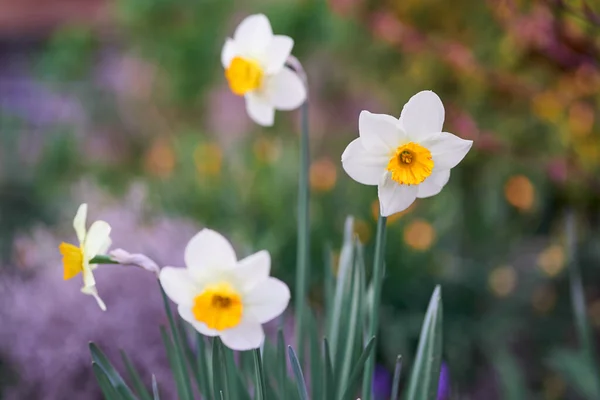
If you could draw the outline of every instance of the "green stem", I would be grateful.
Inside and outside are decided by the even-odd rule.
[[[109,256],[105,255],[98,255],[94,257],[88,262],[91,264],[118,264],[120,263],[110,258]]]
[[[385,248],[386,224],[387,218],[380,215],[378,221],[375,252],[373,277],[372,281],[373,289],[373,296],[370,313],[369,325],[366,337],[376,337],[377,336],[381,291],[383,280]],[[375,362],[375,350],[366,361],[363,377],[363,386],[362,400],[370,400],[372,396],[371,390],[372,384],[372,378]]]
[[[565,227],[567,243],[567,252],[570,282],[571,301],[574,315],[577,332],[580,344],[588,359],[593,372],[598,371],[596,362],[595,353],[591,330],[588,322],[586,305],[584,292],[579,264],[577,260],[577,235],[575,227],[575,218],[574,211],[569,209],[566,215]],[[600,387],[599,382],[596,382],[598,391],[600,392]]]
[[[301,151],[300,160],[298,201],[298,226],[297,249],[296,286],[296,301],[295,306],[297,347],[300,360],[302,361],[304,357],[303,340],[304,334],[305,312],[307,289],[307,279],[309,260],[309,186],[308,180],[310,163],[309,148],[308,100],[302,105],[301,112],[301,136],[300,147]]]

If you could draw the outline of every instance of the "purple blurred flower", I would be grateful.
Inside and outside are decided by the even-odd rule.
[[[450,376],[448,367],[446,362],[442,362],[439,379],[438,388],[437,400],[448,400],[450,396]]]
[[[389,398],[391,393],[392,377],[390,372],[383,366],[378,364],[375,368],[373,376],[373,389],[374,397],[376,400]]]

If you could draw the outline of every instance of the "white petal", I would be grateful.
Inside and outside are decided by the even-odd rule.
[[[391,174],[387,173],[378,187],[378,194],[380,202],[380,211],[382,216],[388,216],[397,213],[406,209],[415,201],[418,190],[417,185],[400,185],[391,179]]]
[[[232,60],[239,52],[238,52],[236,44],[234,40],[227,38],[222,50],[221,57],[221,61],[224,68],[228,68]]]
[[[445,114],[444,107],[439,97],[432,91],[421,91],[409,99],[403,108],[400,118],[401,125],[411,141],[418,141],[423,139],[432,134],[441,132],[443,125]]]
[[[275,109],[269,102],[262,97],[253,92],[251,92],[246,94],[245,98],[246,100],[246,107],[248,114],[253,121],[262,126],[272,126],[274,122]]]
[[[85,203],[80,205],[77,212],[73,222],[73,226],[76,232],[79,242],[82,243],[84,242],[86,234],[86,230],[87,208],[87,204]]]
[[[102,311],[106,311],[106,306],[98,294],[97,290],[95,286],[91,286],[89,287],[83,287],[81,290],[82,293],[93,296],[97,302],[97,303]]]
[[[472,145],[472,141],[462,139],[450,133],[442,132],[433,136],[426,140],[421,142],[421,145],[428,149],[431,152],[435,169],[450,169],[454,167],[466,156]]]
[[[199,277],[211,271],[227,269],[235,266],[237,261],[234,249],[226,238],[215,231],[208,229],[203,229],[192,238],[186,247],[184,257],[186,266],[191,272],[193,277]]]
[[[292,50],[294,43],[293,39],[287,36],[281,35],[275,35],[266,49],[265,61],[266,65],[266,74],[274,74],[280,71],[283,67]]]
[[[219,335],[219,331],[212,329],[208,328],[205,323],[198,321],[195,319],[190,306],[178,305],[178,311],[180,315],[185,321],[189,323],[200,333],[204,335],[213,337]]]
[[[107,222],[103,221],[95,221],[91,226],[85,238],[84,245],[84,250],[87,261],[98,255],[101,250],[106,247],[107,242],[110,240],[109,236],[111,231],[111,227]],[[110,242],[108,244],[110,247]]]
[[[260,323],[244,317],[241,322],[236,327],[220,332],[220,336],[224,344],[233,350],[242,351],[259,348],[264,340],[264,332]]]
[[[261,323],[265,323],[275,318],[283,313],[287,307],[290,299],[290,291],[287,285],[283,282],[275,278],[268,278],[257,285],[248,293],[244,296],[244,303],[245,311],[255,319]]]
[[[158,276],[160,273],[160,269],[158,265],[151,259],[145,255],[138,253],[132,254],[122,249],[115,249],[110,252],[110,257],[114,260],[123,265],[128,265],[137,266],[154,273]]]
[[[250,291],[258,284],[268,279],[269,278],[271,261],[270,255],[268,251],[262,250],[239,261],[235,267],[231,270],[238,281],[238,285],[244,293],[245,292]]]
[[[359,133],[362,140],[362,144],[366,150],[376,153],[384,154],[389,157],[400,145],[406,143],[407,139],[400,126],[398,119],[385,114],[374,114],[368,111],[364,110],[360,113],[359,120]]]
[[[93,266],[89,265],[88,263],[84,261],[82,275],[84,286],[84,288],[89,288],[94,287],[96,283],[95,280],[92,269]]]
[[[174,302],[179,305],[186,305],[190,307],[193,305],[194,297],[198,295],[200,291],[193,277],[188,270],[184,268],[164,267],[160,272],[159,277],[160,283],[168,297]]]
[[[264,90],[264,97],[278,110],[292,110],[298,108],[306,99],[307,95],[306,88],[302,80],[295,72],[285,66],[276,74],[266,78]]]
[[[367,185],[377,185],[386,171],[387,165],[389,161],[388,157],[384,155],[377,155],[367,152],[362,144],[363,138],[357,138],[349,144],[342,155],[342,164],[345,171],[351,178],[360,183]]]
[[[417,198],[424,198],[433,196],[439,193],[443,188],[448,181],[450,177],[450,170],[434,170],[430,176],[425,179],[425,181],[418,185],[418,189]]]
[[[246,55],[256,58],[260,61],[264,59],[267,47],[270,43],[273,37],[272,29],[268,18],[262,14],[257,14],[246,17],[238,26],[234,34],[234,38],[237,47],[240,52]]]

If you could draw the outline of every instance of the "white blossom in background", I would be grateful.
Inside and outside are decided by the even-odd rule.
[[[432,91],[422,91],[413,96],[404,107],[399,119],[392,116],[362,111],[359,118],[359,137],[350,143],[342,154],[342,162],[344,170],[353,180],[366,185],[377,185],[381,216],[388,216],[406,209],[418,198],[430,197],[439,193],[450,178],[450,170],[464,158],[472,145],[472,141],[462,139],[450,133],[442,131],[445,114],[443,105],[439,97]]]
[[[227,38],[221,54],[221,59],[230,88],[237,95],[245,97],[247,113],[257,123],[264,126],[273,126],[275,110],[292,110],[298,108],[306,99],[307,94],[305,86],[298,74],[284,64],[290,55],[294,42],[292,38],[282,35],[274,35],[268,18],[262,14],[247,16],[236,28],[233,38]]]
[[[264,340],[263,324],[275,318],[284,312],[290,300],[290,291],[286,284],[275,278],[270,277],[270,254],[264,250],[238,261],[234,250],[228,240],[218,233],[204,228],[189,241],[184,254],[186,268],[163,267],[159,276],[160,282],[168,297],[177,304],[180,316],[194,327],[200,333],[209,336],[219,336],[225,345],[234,350],[240,351],[259,348]]]
[[[86,230],[87,208],[87,204],[83,203],[79,208],[74,219],[73,224],[79,242],[79,246],[63,242],[59,245],[59,249],[63,257],[63,277],[66,281],[82,273],[83,281],[82,293],[93,296],[102,310],[106,311],[106,306],[98,294],[94,277],[93,270],[97,268],[97,264],[90,264],[90,262],[96,255],[101,254],[107,251],[111,244],[110,234],[111,228],[107,222],[103,221],[95,221],[91,226],[89,230]]]

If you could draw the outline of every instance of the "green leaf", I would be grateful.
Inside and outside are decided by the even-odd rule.
[[[363,371],[366,361],[373,351],[375,343],[375,337],[372,337],[367,344],[365,348],[353,368],[349,378],[344,393],[340,398],[341,400],[352,399],[354,398],[354,394],[361,379],[360,377]]]
[[[90,342],[89,346],[92,357],[92,361],[96,363],[104,372],[108,378],[111,384],[124,400],[135,400],[136,398],[118,372],[114,368],[106,356],[94,342]]]
[[[415,361],[408,385],[407,394],[408,400],[427,400],[435,398],[437,394],[441,365],[442,343],[442,309],[441,288],[436,286],[431,298],[424,320],[421,331],[420,338]]]
[[[278,369],[277,372],[278,387],[278,391],[280,398],[284,398],[285,394],[287,393],[287,385],[288,381],[287,372],[287,358],[285,352],[285,342],[283,332],[280,328],[277,335],[277,349],[276,356]]]
[[[140,399],[145,400],[152,400],[152,397],[149,392],[145,385],[144,385],[138,372],[125,352],[121,349],[120,353],[124,364],[127,370],[131,381],[136,392]]]
[[[506,349],[499,350],[496,350],[493,361],[494,366],[498,374],[500,384],[504,399],[517,400],[523,400],[531,397],[528,395],[523,372],[514,356]]]
[[[398,355],[396,360],[393,378],[392,388],[391,389],[391,400],[396,400],[398,399],[399,387],[401,372],[402,366],[402,356]]]
[[[323,373],[323,366],[319,343],[317,322],[313,313],[309,308],[306,313],[308,325],[309,349],[310,359],[309,366],[310,364],[311,381],[312,399],[320,399],[323,395],[322,379]]]
[[[266,390],[265,386],[265,379],[263,369],[261,356],[260,349],[255,349],[253,352],[254,357],[255,377],[256,396],[256,400],[265,400],[265,394]]]
[[[306,386],[302,370],[295,353],[292,347],[288,345],[288,350],[290,362],[293,370],[296,382],[296,386],[298,394],[301,400],[309,400],[308,392]]]
[[[212,359],[213,381],[214,398],[218,398],[222,396],[225,400],[229,400],[230,399],[228,391],[228,380],[225,362],[223,358],[222,344],[219,337],[213,338]]]
[[[333,267],[332,263],[333,259],[333,256],[330,243],[325,246],[324,257],[324,282],[325,304],[326,315],[331,316],[332,314],[334,302],[335,280],[333,273]]]
[[[600,392],[597,385],[598,376],[596,375],[594,366],[590,361],[588,355],[582,351],[576,351],[565,349],[560,349],[552,352],[548,361],[551,368],[559,372],[562,376],[570,385],[574,389],[582,396],[588,399],[596,399],[600,398]]]
[[[159,389],[158,391],[158,386],[155,375],[153,373],[152,378],[152,384],[153,396],[153,400],[160,400]]]
[[[122,398],[112,384],[106,373],[104,371],[97,363],[93,362],[92,367],[94,375],[106,400],[121,400]]]
[[[325,371],[323,377],[324,397],[321,397],[325,400],[330,399],[335,399],[336,395],[336,390],[334,377],[332,364],[331,359],[329,346],[328,342],[326,338],[323,339],[324,357],[324,367]]]
[[[184,360],[183,346],[181,341],[181,337],[178,331],[177,326],[174,320],[167,296],[159,281],[159,285],[166,313],[168,318],[171,334],[173,341],[173,353],[172,355],[173,361],[178,367],[172,371],[174,374],[178,374],[180,376],[175,380],[181,383],[177,387],[180,400],[194,400],[188,372],[185,359]]]
[[[183,377],[180,371],[180,366],[176,359],[175,349],[170,337],[167,332],[165,326],[160,326],[160,331],[163,342],[169,363],[171,371],[173,375],[178,393],[180,393],[184,391],[183,387],[184,383],[180,381]]]
[[[209,372],[210,370],[208,362],[208,358],[206,352],[206,345],[203,337],[200,333],[196,332],[196,366],[194,370],[195,374],[195,378],[200,391],[203,396],[208,398],[210,393],[212,393],[212,389],[210,385],[210,381]]]

